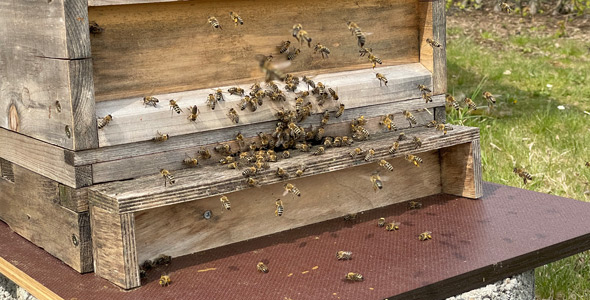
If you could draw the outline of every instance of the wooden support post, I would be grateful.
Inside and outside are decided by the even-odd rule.
[[[479,198],[483,196],[482,183],[482,170],[479,138],[469,143],[465,143],[440,150],[441,162],[442,192],[469,198]]]

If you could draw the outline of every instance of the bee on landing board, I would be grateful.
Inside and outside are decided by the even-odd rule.
[[[378,227],[384,227],[386,222],[385,218],[380,218],[378,221]]]
[[[352,272],[348,272],[345,278],[345,279],[351,281],[359,281],[359,282],[364,280],[363,276],[361,274]]]
[[[216,105],[217,101],[217,99],[214,94],[209,94],[206,101],[207,107],[211,108],[211,110],[215,110]]]
[[[262,262],[259,262],[257,265],[257,270],[262,273],[268,273],[269,271],[268,267]]]
[[[183,164],[190,167],[196,167],[198,164],[198,160],[199,159],[190,157],[188,155],[186,156],[188,157],[183,160]]]
[[[395,231],[399,230],[399,227],[400,223],[398,222],[394,222],[386,224],[385,229],[388,231]]]
[[[170,276],[166,275],[161,275],[160,279],[159,280],[159,284],[163,287],[170,285],[171,281],[171,280]]]
[[[199,154],[200,159],[210,159],[211,157],[211,155],[208,149],[203,147],[201,147],[201,149],[196,152]]]
[[[178,104],[176,100],[170,100],[169,103],[170,109],[174,111],[178,114],[179,114],[183,111],[182,110]]]
[[[337,259],[340,260],[351,260],[352,258],[352,252],[348,251],[338,251],[336,255]]]
[[[366,156],[365,154],[364,160],[368,162],[369,161],[373,159],[375,154],[375,150],[372,148],[371,148],[366,151]]]
[[[432,239],[432,232],[428,231],[424,231],[426,232],[421,233],[418,238],[421,241],[425,241],[431,239]]]
[[[144,106],[151,106],[156,107],[159,100],[155,97],[151,96],[147,96],[143,98],[143,102]]]
[[[232,122],[237,124],[239,121],[239,116],[234,108],[230,108],[228,113],[227,115],[228,117]]]
[[[422,203],[417,201],[410,201],[409,204],[409,209],[418,209],[422,208]]]
[[[160,132],[158,130],[156,136],[151,140],[158,143],[159,142],[163,142],[168,140],[169,139],[169,135],[167,134],[163,134]]]
[[[165,186],[166,188],[167,184],[173,185],[176,181],[174,177],[169,171],[165,169],[161,169],[160,172],[161,175],[164,179]]]
[[[231,95],[235,95],[242,96],[244,95],[244,90],[242,88],[236,87],[232,87],[228,89],[228,93]]]
[[[193,122],[195,122],[199,114],[199,111],[196,105],[189,107],[189,112],[190,110],[189,116],[186,118]]]
[[[373,172],[370,178],[372,185],[373,188],[375,192],[383,188],[383,183],[379,175],[379,172]]]

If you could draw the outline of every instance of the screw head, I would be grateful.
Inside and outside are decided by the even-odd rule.
[[[203,213],[203,217],[207,220],[209,220],[212,216],[212,212],[209,210],[208,210]]]

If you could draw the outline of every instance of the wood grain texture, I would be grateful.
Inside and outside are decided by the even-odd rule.
[[[433,39],[433,3],[429,1],[418,1],[417,5],[419,25],[419,42],[420,40],[419,54],[420,62],[425,68],[434,73],[434,50],[425,40],[429,38]]]
[[[434,49],[433,58],[433,94],[445,94],[447,91],[447,79],[446,56],[446,20],[445,1],[432,1],[432,7],[433,39],[438,42],[443,46],[440,48]]]
[[[135,218],[132,213],[120,214],[121,222],[121,229],[123,240],[123,257],[125,265],[125,284],[124,288],[133,288],[141,285],[139,271],[139,265],[137,255],[135,231]]]
[[[382,66],[387,66],[419,62],[419,51],[415,0],[394,0],[342,1],[337,3],[307,0],[277,3],[273,0],[251,1],[225,0],[221,1],[191,1],[115,6],[89,7],[89,18],[104,28],[104,32],[91,37],[96,95],[96,101],[109,100],[238,84],[250,84],[263,78],[254,55],[276,53],[277,61],[282,60],[275,47],[283,41],[291,39],[292,44],[300,44],[290,35],[294,24],[301,23],[312,39],[314,45],[319,42],[331,49],[330,57],[326,60],[305,45],[301,46],[301,53],[285,71],[290,72],[305,72],[309,75],[367,68],[370,64],[366,57],[359,57],[357,42],[347,28],[346,21],[353,20],[368,34],[366,46],[373,48],[373,52],[384,61]],[[229,15],[230,8],[244,18],[244,25],[236,28],[232,24]],[[224,30],[215,30],[206,22],[210,15],[216,15]]]
[[[185,0],[88,0],[88,6],[98,6],[119,5],[123,5],[149,3],[171,2],[182,1],[187,1]]]
[[[196,200],[225,193],[248,189],[241,172],[218,166],[206,166],[198,169],[186,169],[173,173],[177,181],[175,185],[164,187],[161,175],[145,176],[137,179],[96,185],[90,188],[93,195],[90,200],[120,213],[134,212],[184,202]],[[397,139],[398,133],[385,133],[374,136],[371,140],[355,143],[354,147],[365,149],[374,148],[376,160],[383,158],[400,157],[408,153],[420,153],[469,142],[479,137],[479,132],[477,128],[473,128],[457,126],[445,136],[433,129],[423,127],[405,131],[406,135],[410,137],[416,136],[421,138],[423,143],[421,149],[415,150],[411,141],[402,142],[398,151],[393,155],[387,153],[394,139]],[[264,185],[272,184],[283,181],[274,174],[277,166],[281,167],[291,174],[303,163],[308,167],[304,176],[310,176],[344,169],[352,166],[368,164],[361,158],[351,159],[348,153],[353,149],[345,147],[330,149],[320,156],[313,156],[308,153],[294,153],[292,158],[271,164],[270,170],[263,171],[255,177]]]
[[[381,171],[384,189],[374,192],[369,175],[380,167],[375,164],[362,165],[330,173],[290,181],[299,188],[302,194],[301,198],[290,195],[282,196],[283,186],[279,183],[250,190],[225,194],[231,201],[231,211],[225,211],[222,207],[218,196],[180,204],[163,207],[136,213],[136,232],[138,256],[140,263],[148,259],[153,259],[163,253],[175,257],[307,225],[343,216],[350,213],[355,213],[440,192],[439,159],[437,150],[421,153],[424,163],[418,168],[401,158],[388,159],[396,171],[392,172]],[[284,204],[284,213],[282,217],[274,216],[276,198],[282,199]],[[208,210],[212,212],[212,218],[207,220],[201,215]],[[247,230],[236,230],[240,228],[247,228]]]
[[[72,114],[72,137],[74,150],[80,150],[98,148],[97,124],[94,97],[94,88],[92,70],[92,62],[89,58],[82,60],[73,60],[69,62],[69,75],[70,83],[69,87],[70,92],[69,97]]]
[[[59,204],[73,211],[78,212],[84,212],[88,211],[88,188],[81,188],[77,189],[66,186],[67,185],[59,184]]]
[[[34,279],[24,272],[19,269],[15,266],[4,259],[5,258],[0,257],[0,273],[9,279],[17,285],[23,288],[33,296],[37,299],[58,300],[63,300],[63,298],[59,296],[55,293]]]
[[[2,158],[0,158],[0,178],[6,180],[6,181],[14,183],[14,178],[13,163]]]
[[[11,183],[0,179],[0,208],[0,219],[5,222],[16,232],[36,245],[43,248],[48,252],[79,272],[87,272],[92,271],[92,262],[91,258],[83,256],[88,254],[87,248],[81,247],[81,244],[86,244],[90,241],[81,238],[87,238],[88,226],[83,226],[88,218],[88,214],[80,214],[65,208],[59,204],[59,184],[56,182],[17,165],[13,164],[15,182]],[[75,235],[79,245],[73,243],[73,235]]]
[[[479,143],[479,138],[468,143],[462,144],[447,148],[441,150],[441,170],[443,193],[446,193],[476,199],[483,196],[482,187],[481,159]]]
[[[72,163],[68,162],[67,156],[73,157],[73,152],[61,148],[2,128],[0,128],[0,141],[3,145],[0,148],[0,157],[12,162],[20,165],[34,172],[71,187],[80,187],[92,184],[89,166],[82,166],[74,167]]]
[[[446,123],[446,108],[445,106],[441,106],[439,107],[435,107],[434,110],[434,118],[437,122],[442,123]]]

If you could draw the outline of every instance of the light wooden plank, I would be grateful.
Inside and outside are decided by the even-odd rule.
[[[479,143],[479,138],[470,142],[441,150],[441,171],[443,192],[446,193],[474,199],[479,198],[483,196],[482,185],[481,158]]]
[[[125,266],[125,288],[131,288],[141,286],[139,271],[139,265],[137,257],[137,253],[135,237],[135,218],[132,213],[120,214],[121,222],[121,229],[123,240],[123,255]]]
[[[419,49],[415,0],[371,0],[360,2],[339,2],[337,6],[333,2],[307,0],[279,3],[273,0],[252,1],[225,0],[221,1],[191,1],[115,6],[89,7],[89,18],[104,28],[104,33],[91,36],[96,98],[99,101],[216,87],[260,80],[262,75],[254,58],[256,54],[276,53],[277,60],[281,59],[275,46],[290,38],[293,43],[297,42],[290,34],[293,24],[301,23],[313,39],[313,44],[320,42],[331,50],[330,58],[323,59],[304,44],[301,53],[285,71],[290,72],[306,72],[313,75],[329,72],[362,69],[370,65],[366,57],[359,57],[356,39],[347,28],[346,21],[353,20],[368,34],[366,46],[373,48],[373,52],[383,60],[383,66],[418,62]],[[244,18],[244,25],[236,28],[232,24],[229,15],[230,8]],[[209,15],[216,15],[224,30],[214,30],[207,22]],[[261,17],[261,7],[264,7],[264,17]]]
[[[13,183],[0,179],[0,208],[0,219],[6,223],[17,233],[62,261],[79,272],[88,272],[92,270],[92,261],[90,257],[82,257],[89,254],[85,245],[88,245],[89,240],[81,240],[88,237],[89,228],[83,224],[88,218],[87,214],[79,214],[59,205],[59,183],[14,164],[13,168],[15,181]],[[72,239],[75,235],[79,245],[75,245]]]
[[[248,189],[245,180],[239,171],[233,170],[218,166],[207,166],[197,169],[186,169],[173,173],[177,180],[175,185],[164,187],[161,175],[145,176],[137,179],[96,185],[90,188],[94,196],[91,200],[122,213],[133,212],[177,203],[186,202],[224,193]],[[405,141],[401,143],[400,148],[393,156],[387,152],[393,140],[397,139],[398,133],[385,133],[374,136],[370,141],[356,142],[354,146],[364,149],[373,148],[376,152],[375,159],[397,157],[410,153],[419,153],[469,142],[478,138],[479,130],[475,128],[457,126],[445,135],[431,128],[415,128],[411,130],[406,130],[406,135],[410,137],[417,136],[421,138],[423,143],[421,148],[416,151],[411,141]],[[292,174],[303,163],[307,165],[305,177],[339,170],[358,165],[367,164],[363,159],[351,159],[348,153],[353,149],[344,147],[330,149],[320,156],[313,156],[308,153],[294,153],[292,158],[275,163],[271,163],[271,169],[262,172],[256,176],[265,185],[283,181],[274,174],[277,165]],[[210,174],[215,174],[213,179]]]
[[[77,189],[69,187],[65,185],[59,184],[59,204],[73,211],[78,212],[84,212],[88,211],[88,188],[81,188]]]
[[[37,299],[58,300],[63,300],[63,298],[59,296],[34,279],[24,272],[19,269],[15,266],[1,257],[0,258],[0,274],[2,274],[12,281],[17,285],[23,288],[33,296]]]
[[[432,25],[433,17],[433,5],[431,1],[419,1],[417,5],[418,13],[419,25],[420,57],[420,63],[427,69],[432,72],[434,72],[434,63],[433,59],[434,54],[434,50],[425,40],[429,38],[433,39],[433,23]]]
[[[291,195],[281,196],[283,187],[280,183],[240,192],[233,192],[226,194],[231,202],[231,211],[224,211],[217,196],[181,204],[167,206],[136,213],[136,232],[138,256],[140,263],[148,259],[153,259],[164,252],[174,257],[196,252],[315,223],[367,210],[438,193],[440,192],[440,170],[438,150],[425,152],[420,155],[424,162],[419,169],[401,158],[388,159],[396,171],[392,172],[382,171],[383,189],[377,192],[373,191],[369,175],[379,167],[374,164],[363,165],[317,176],[307,177],[291,181],[300,189],[302,196],[297,198]],[[278,197],[284,201],[284,213],[282,217],[274,217],[275,201]],[[208,210],[212,212],[212,218],[208,220],[203,218],[203,213]],[[249,230],[235,230],[239,228],[246,228]]]
[[[141,4],[150,3],[173,2],[180,1],[188,1],[186,0],[88,0],[88,6],[98,6],[119,5]]]
[[[445,94],[447,90],[447,79],[446,56],[446,13],[445,6],[447,4],[443,1],[434,1],[432,4],[433,39],[443,46],[433,50],[433,94]]]

